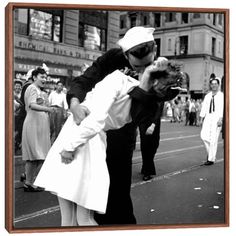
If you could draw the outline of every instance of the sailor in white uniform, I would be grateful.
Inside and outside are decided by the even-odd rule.
[[[206,95],[202,104],[202,108],[200,114],[200,122],[202,125],[201,135],[201,139],[203,140],[207,153],[207,161],[203,164],[207,165],[211,165],[215,163],[216,157],[218,142],[219,135],[222,128],[222,124],[224,105],[224,98],[223,94],[220,90],[220,78],[217,77],[212,79],[211,78],[210,83],[211,91]]]

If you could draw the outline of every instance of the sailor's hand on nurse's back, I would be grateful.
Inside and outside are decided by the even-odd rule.
[[[84,106],[80,104],[78,99],[76,98],[72,98],[71,100],[70,111],[72,112],[74,120],[77,125],[79,125],[84,118],[89,115],[90,112],[87,107]]]

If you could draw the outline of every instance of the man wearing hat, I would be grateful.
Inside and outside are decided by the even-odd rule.
[[[127,31],[123,38],[118,41],[119,48],[111,49],[99,58],[80,76],[73,81],[70,89],[67,94],[67,100],[75,121],[78,125],[89,112],[86,108],[79,104],[84,100],[86,93],[90,90],[107,75],[118,69],[131,72],[132,70],[138,73],[143,72],[146,67],[154,62],[156,54],[156,47],[153,35],[154,28],[134,27]],[[135,224],[136,220],[134,215],[132,202],[130,194],[132,169],[132,156],[135,145],[136,137],[136,124],[132,122],[117,130],[111,130],[107,132],[107,156],[106,160],[110,177],[110,186],[106,214],[102,215],[95,215],[95,219],[100,225],[109,224]],[[139,87],[137,87],[129,94],[134,102],[132,103],[131,114],[133,120],[140,119],[141,115],[138,111],[141,111],[138,106],[144,106],[152,104],[156,97],[147,92],[148,85],[141,82]],[[175,97],[179,93],[175,90],[171,90],[169,95],[162,100],[169,100]],[[158,61],[160,68],[163,67],[163,62]]]

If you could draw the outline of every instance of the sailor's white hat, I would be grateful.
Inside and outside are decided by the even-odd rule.
[[[151,41],[154,41],[154,38],[153,33],[155,29],[156,28],[146,28],[141,26],[137,26],[128,30],[124,36],[124,37],[119,40],[117,44],[121,47],[124,52],[125,52],[134,47],[143,43]]]

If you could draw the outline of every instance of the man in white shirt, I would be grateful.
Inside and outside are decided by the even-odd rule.
[[[68,105],[66,99],[66,95],[63,91],[63,85],[61,81],[58,81],[56,86],[56,90],[51,92],[48,99],[49,99],[49,105],[52,107],[56,108],[54,113],[52,113],[50,118],[51,124],[51,138],[52,144],[54,141],[57,137],[61,129],[63,124],[64,124],[68,108]]]

